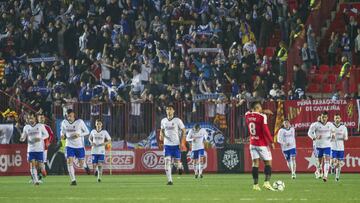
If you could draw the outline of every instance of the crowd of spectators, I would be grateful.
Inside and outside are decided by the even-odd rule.
[[[222,94],[221,101],[251,99],[300,99],[304,94],[304,89],[296,92],[295,84],[290,92],[285,92],[286,71],[284,65],[287,55],[287,49],[305,28],[303,24],[310,10],[310,1],[301,1],[295,8],[290,8],[286,0],[182,0],[178,1],[162,0],[9,0],[0,2],[0,57],[5,60],[5,70],[0,89],[37,109],[42,109],[49,113],[52,104],[64,104],[68,102],[142,102],[146,101],[160,103],[181,100],[193,100],[197,94]],[[258,48],[265,50],[276,31],[280,33],[280,43],[273,56],[258,52]],[[308,44],[311,56],[315,54],[312,46],[310,34]],[[41,56],[45,61],[39,60]]]

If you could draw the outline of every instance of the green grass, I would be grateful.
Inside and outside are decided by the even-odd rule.
[[[272,180],[284,180],[286,187],[285,191],[281,192],[262,191],[260,192],[252,191],[252,183],[251,174],[233,174],[229,175],[219,174],[205,174],[204,179],[194,179],[192,175],[174,176],[174,186],[166,186],[166,179],[165,175],[104,175],[102,183],[97,183],[95,176],[77,176],[78,186],[69,186],[69,176],[50,176],[46,178],[45,182],[39,186],[34,186],[28,183],[29,177],[24,176],[10,177],[0,177],[0,203],[13,202],[45,202],[49,203],[60,202],[133,202],[188,202],[193,203],[204,202],[208,203],[213,202],[328,202],[360,202],[360,181],[359,174],[342,174],[341,182],[335,182],[332,174],[329,178],[329,181],[325,183],[320,180],[315,180],[312,174],[298,174],[297,180],[292,180],[288,174],[273,174]],[[263,180],[263,174],[259,177]]]

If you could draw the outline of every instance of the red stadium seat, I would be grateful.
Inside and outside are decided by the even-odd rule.
[[[265,50],[265,55],[269,56],[270,57],[274,56],[275,52],[274,54],[275,50],[275,47],[267,47]]]
[[[351,83],[349,89],[350,93],[356,93],[357,91],[357,84]]]
[[[327,83],[331,84],[335,84],[336,82],[337,77],[336,76],[335,74],[329,74],[327,77]]]
[[[310,76],[312,82],[317,83],[321,83],[323,80],[323,75],[321,74],[314,74]]]
[[[334,91],[333,85],[331,84],[323,84],[322,89],[322,93],[333,93]]]
[[[314,83],[313,83],[309,85],[307,89],[307,92],[312,93],[318,93],[319,91],[319,85]]]
[[[335,84],[335,89],[338,90],[343,90],[343,83],[341,82],[339,82]]]
[[[319,69],[319,73],[322,74],[328,73],[330,70],[329,66],[327,65],[321,65]]]
[[[332,68],[332,72],[335,74],[339,74],[341,69],[341,65],[337,65]]]

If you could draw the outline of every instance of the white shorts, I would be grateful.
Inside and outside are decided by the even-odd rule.
[[[261,158],[261,160],[268,161],[272,160],[272,157],[271,152],[268,146],[258,146],[250,145],[250,152],[252,160]]]

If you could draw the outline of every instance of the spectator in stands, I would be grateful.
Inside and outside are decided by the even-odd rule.
[[[257,76],[255,79],[253,86],[253,95],[255,94],[257,98],[262,98],[262,99],[266,98],[267,93],[266,92],[266,88],[264,80],[261,79],[261,77]]]
[[[48,98],[52,105],[64,105],[71,99],[77,98],[82,102],[89,102],[96,96],[99,101],[128,102],[134,99],[130,92],[145,97],[159,107],[170,99],[185,98],[191,107],[185,110],[191,112],[193,104],[192,96],[200,93],[199,82],[204,80],[210,93],[226,93],[227,87],[232,85],[233,95],[237,93],[237,87],[246,84],[246,92],[252,92],[256,97],[267,98],[272,83],[278,83],[279,75],[271,62],[271,56],[256,56],[258,44],[263,47],[269,44],[269,38],[274,34],[272,27],[283,24],[286,30],[281,30],[284,39],[289,39],[288,30],[291,22],[292,40],[303,31],[302,15],[308,6],[302,7],[301,12],[289,12],[287,1],[248,0],[238,1],[231,0],[217,1],[195,1],[195,4],[184,2],[178,4],[172,1],[120,1],[115,0],[105,1],[55,1],[50,0],[36,1],[10,1],[5,1],[0,19],[0,52],[7,63],[5,78],[0,87],[24,102],[41,101]],[[252,77],[261,77],[254,88]],[[228,81],[223,77],[225,72],[232,79]],[[96,93],[98,85],[103,87],[101,93]],[[284,21],[277,20],[280,15]],[[39,59],[40,55],[47,58]],[[28,91],[30,87],[33,94]]]
[[[296,64],[293,66],[294,74],[294,81],[295,89],[301,88],[300,89],[304,91],[306,91],[305,90],[307,83],[307,78],[305,68],[303,65],[304,68],[300,68],[298,64]]]
[[[349,39],[348,33],[344,32],[341,39],[342,56],[344,56],[348,59],[346,60],[351,63],[352,61],[352,54],[350,44],[350,37]]]
[[[140,98],[142,97],[138,94],[140,93],[134,93],[130,92],[130,98],[131,105],[130,118],[131,134],[138,137],[139,138],[140,137],[140,133],[143,133],[144,122],[143,117],[142,118],[143,112],[141,111],[142,103],[144,102],[144,98]]]
[[[313,57],[312,53],[308,47],[308,44],[306,43],[304,43],[302,48],[301,51],[301,56],[304,66],[305,67],[307,71],[306,72],[311,69],[313,58],[314,60],[314,55]]]
[[[356,58],[355,63],[356,65],[360,65],[360,29],[357,29],[357,35],[354,42],[355,46],[354,44],[355,48],[354,46],[355,52],[355,56]]]
[[[278,84],[274,83],[273,84],[272,88],[269,92],[269,97],[271,100],[275,100],[279,99],[282,94],[281,89],[280,90]]]
[[[357,35],[358,24],[357,21],[356,21],[354,16],[350,16],[348,23],[347,20],[345,25],[347,25],[346,28],[348,35],[348,36],[350,40],[350,47],[351,49],[354,48],[354,41]]]
[[[263,48],[264,49],[266,48],[269,42],[269,40],[271,36],[271,31],[273,28],[273,24],[271,18],[269,14],[265,13],[263,17],[261,19],[262,22],[261,23],[260,35],[259,46]]]
[[[311,24],[308,26],[307,35],[307,41],[308,47],[311,53],[311,57],[312,55],[313,57],[312,65],[319,67],[319,59],[317,51],[317,45],[315,33],[313,32]]]
[[[336,56],[337,50],[340,44],[339,38],[337,33],[332,32],[330,39],[330,43],[328,48],[328,52],[329,66],[331,67],[335,65],[336,65]]]
[[[293,29],[291,30],[290,37],[290,43],[289,47],[291,47],[295,39],[303,35],[304,33],[304,25],[301,19],[299,17],[296,21],[296,24],[295,24]]]

